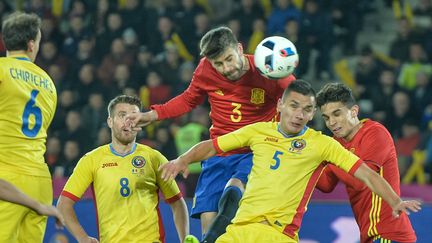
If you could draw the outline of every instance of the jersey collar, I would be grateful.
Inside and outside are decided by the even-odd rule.
[[[281,130],[280,125],[279,123],[278,126],[278,132],[282,134],[285,138],[290,138],[302,135],[305,133],[308,128],[309,127],[305,126],[304,127],[299,133],[295,134],[287,134]]]
[[[18,59],[16,60],[31,61],[29,57],[25,55],[21,54],[17,54],[15,55],[11,55],[7,57]]]
[[[125,154],[121,154],[115,151],[113,147],[112,148],[112,143],[110,143],[109,146],[110,150],[114,155],[122,157],[125,157],[135,152],[137,145],[135,142],[134,144],[131,151]]]

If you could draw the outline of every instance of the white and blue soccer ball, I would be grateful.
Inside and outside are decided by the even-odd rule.
[[[286,77],[293,73],[298,64],[299,60],[299,56],[296,48],[294,44],[286,38],[278,36],[272,36],[266,38],[259,43],[255,50],[254,55],[254,59],[255,65],[259,72],[265,77],[272,79],[278,79]]]

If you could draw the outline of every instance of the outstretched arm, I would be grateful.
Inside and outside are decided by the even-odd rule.
[[[0,179],[0,199],[13,203],[19,204],[29,208],[35,211],[41,215],[51,216],[55,217],[57,221],[57,225],[61,227],[64,225],[64,221],[63,217],[58,210],[58,209],[51,205],[45,205],[38,202],[26,195],[13,185],[6,181]]]
[[[75,211],[73,207],[75,203],[75,201],[63,195],[61,195],[57,203],[57,206],[61,212],[64,216],[66,225],[66,227],[71,233],[79,243],[96,243],[99,241],[98,240],[92,237],[88,236],[84,229],[83,228],[80,224],[77,218]]]
[[[170,180],[175,178],[178,173],[182,172],[185,179],[189,173],[187,166],[191,163],[204,160],[210,157],[215,155],[217,152],[213,145],[213,140],[206,140],[197,144],[185,153],[177,158],[178,159],[173,160],[168,163],[161,165],[159,169],[162,171],[161,177],[165,180]]]
[[[403,212],[409,215],[410,213],[409,211],[417,212],[421,209],[420,202],[414,200],[404,201],[400,198],[387,182],[380,176],[366,165],[364,163],[355,171],[354,176],[361,180],[375,193],[381,197],[392,207],[394,216],[397,217]]]
[[[183,242],[183,240],[189,233],[189,220],[187,207],[184,199],[182,198],[181,198],[170,204],[171,209],[172,209],[175,226],[177,230],[177,233],[181,242]]]

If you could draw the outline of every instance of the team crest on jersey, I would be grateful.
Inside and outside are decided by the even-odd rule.
[[[288,150],[291,152],[297,153],[304,149],[306,146],[306,141],[302,139],[296,139],[291,142],[291,148]]]
[[[256,104],[263,104],[265,101],[265,91],[263,89],[259,88],[253,88],[251,91],[251,103]]]
[[[132,160],[132,165],[136,168],[140,168],[144,167],[144,166],[146,163],[145,159],[143,158],[145,157],[139,156],[135,156]]]
[[[224,95],[223,91],[219,89],[220,90],[216,90],[215,93],[219,95],[224,96]]]

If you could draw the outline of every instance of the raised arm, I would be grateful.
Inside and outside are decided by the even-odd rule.
[[[73,207],[75,203],[75,201],[63,195],[61,195],[57,203],[57,206],[60,211],[63,215],[65,219],[65,223],[66,227],[71,233],[79,243],[96,243],[99,241],[98,240],[92,237],[88,236],[88,235],[80,224],[77,218],[75,211]]]
[[[180,199],[173,202],[169,204],[171,208],[173,213],[174,223],[177,230],[177,233],[181,242],[182,242],[189,233],[189,219],[187,207],[184,199],[180,197]]]
[[[64,225],[64,221],[63,217],[58,210],[54,206],[50,205],[45,205],[38,202],[26,195],[13,185],[6,181],[0,179],[0,200],[4,200],[13,203],[22,205],[31,209],[41,215],[52,216],[56,218],[57,224],[60,227]]]
[[[204,160],[210,157],[215,155],[217,152],[213,144],[213,140],[206,140],[197,144],[185,153],[177,158],[178,159],[173,160],[168,163],[164,164],[158,169],[162,171],[161,178],[167,180],[174,179],[178,174],[178,173],[182,172],[185,179],[189,173],[188,168],[188,164],[195,162]]]
[[[355,177],[361,180],[375,193],[381,197],[392,207],[394,216],[397,217],[403,212],[409,215],[410,213],[409,211],[417,212],[421,209],[420,202],[414,200],[404,201],[400,198],[387,182],[380,176],[366,165],[363,162],[359,167],[354,174]]]

